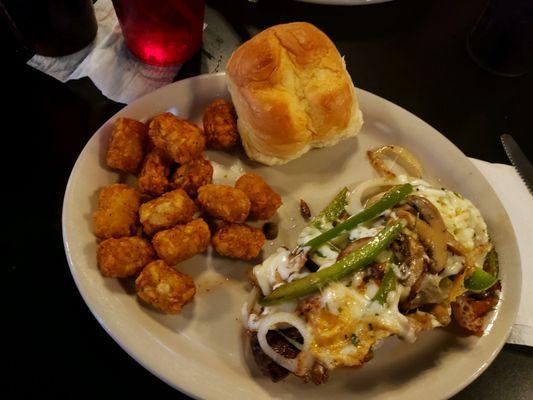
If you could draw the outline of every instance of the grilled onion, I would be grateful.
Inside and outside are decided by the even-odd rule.
[[[392,145],[386,145],[388,146],[383,146],[375,150],[368,151],[367,154],[371,164],[377,172],[385,178],[392,179],[396,177],[396,174],[389,169],[385,164],[383,160],[385,158],[390,158],[404,168],[409,175],[418,178],[422,177],[422,165],[413,154],[403,147]]]
[[[311,338],[310,334],[304,321],[293,314],[285,312],[278,312],[264,318],[260,323],[257,335],[258,340],[262,350],[267,355],[278,364],[298,376],[304,376],[313,365],[314,360],[308,350],[309,345]],[[303,339],[303,344],[302,349],[296,358],[293,359],[287,358],[276,352],[269,344],[266,337],[268,332],[274,325],[290,325],[297,329],[300,333]]]

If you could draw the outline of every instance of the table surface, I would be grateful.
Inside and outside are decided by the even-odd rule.
[[[4,136],[9,142],[4,146],[3,171],[8,227],[3,241],[7,243],[8,263],[2,268],[8,279],[6,298],[8,340],[2,345],[3,363],[9,366],[9,380],[2,385],[15,398],[97,396],[131,398],[148,395],[152,398],[186,398],[145,370],[124,352],[99,325],[82,300],[71,277],[63,250],[60,219],[63,194],[70,171],[83,146],[102,123],[124,106],[107,99],[86,79],[61,83],[25,65],[25,55],[9,39],[4,49],[11,52],[2,75],[7,96],[4,108]],[[265,27],[278,23],[298,20],[312,22],[328,34],[345,57],[347,67],[356,85],[400,105],[426,121],[455,143],[466,155],[492,162],[509,163],[498,140],[501,133],[511,133],[531,159],[533,141],[528,140],[533,74],[510,78],[497,76],[480,69],[467,54],[466,39],[486,1],[402,0],[361,7],[330,7],[287,1],[260,0],[208,1],[203,51],[183,67],[176,79],[223,69],[228,56],[239,43]],[[453,399],[533,399],[533,348],[506,345],[494,362],[482,375]]]

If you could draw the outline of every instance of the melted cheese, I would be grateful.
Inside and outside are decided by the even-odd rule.
[[[269,307],[255,306],[249,313],[245,324],[249,329],[257,330],[260,323],[265,317],[281,312],[293,313],[304,318],[310,333],[310,353],[329,369],[341,366],[357,366],[363,364],[372,350],[386,337],[396,335],[410,342],[415,340],[418,332],[440,326],[439,322],[430,314],[419,312],[405,316],[398,311],[398,303],[409,295],[410,288],[397,284],[396,290],[390,292],[384,305],[372,300],[379,288],[373,280],[365,282],[365,271],[361,271],[340,281],[329,283],[321,292],[299,302],[289,302]],[[428,199],[440,212],[447,228],[462,245],[471,250],[488,243],[487,227],[479,211],[470,201],[451,191],[432,187],[425,181],[400,175],[395,180],[399,183],[411,182],[415,189],[414,194]],[[291,262],[289,249],[280,248],[261,264],[254,267],[253,273],[264,295],[268,295],[275,288],[307,274],[299,272],[301,265]],[[465,258],[450,253],[444,270],[438,275],[427,273],[422,280],[420,291],[416,298],[421,303],[439,303],[446,299],[452,282],[448,277],[460,273],[464,267]],[[387,217],[396,217],[388,209],[378,218],[360,225],[348,232],[345,238],[351,241],[374,236],[382,229]],[[310,255],[312,259],[320,268],[326,268],[335,262],[339,253],[335,246],[325,243]],[[320,227],[308,226],[301,233],[297,242],[300,247],[333,225],[324,222]],[[379,257],[389,259],[390,254],[386,252]],[[394,266],[397,276],[401,272]],[[304,308],[297,308],[299,304],[305,304]]]
[[[370,349],[378,342],[388,336],[395,334],[409,341],[416,340],[415,332],[408,319],[398,311],[398,303],[403,292],[403,287],[399,284],[397,289],[389,294],[387,301],[384,305],[372,300],[379,287],[373,282],[369,282],[362,291],[341,282],[332,282],[319,294],[319,300],[307,315],[313,340],[311,348],[315,356],[328,367],[361,365]]]
[[[339,253],[340,252],[333,248],[328,244],[324,244],[311,254],[311,258],[314,263],[320,267],[319,270],[330,266],[334,264],[337,260]]]
[[[410,183],[414,186],[415,190],[413,194],[422,196],[426,198],[434,204],[440,212],[447,228],[468,250],[488,243],[487,227],[478,209],[474,206],[472,202],[458,194],[446,189],[433,187],[427,182],[421,179],[417,179],[404,175],[399,175],[394,179],[389,181],[389,183],[396,184]],[[352,192],[348,198],[347,211],[352,214],[360,210],[360,199]],[[365,182],[360,185],[361,187],[366,185],[370,188],[383,186],[383,178],[379,178]]]
[[[370,281],[364,288],[364,292],[345,285],[339,282],[334,282],[328,285],[324,291],[320,294],[320,303],[325,310],[334,315],[347,315],[350,319],[359,323],[369,323],[384,329],[407,339],[411,337],[412,331],[406,320],[405,316],[398,312],[398,304],[403,288],[400,284],[395,291],[390,292],[386,303],[382,305],[378,302],[372,300],[379,288],[374,282]]]
[[[349,240],[352,241],[358,240],[358,239],[366,237],[372,237],[376,235],[382,229],[383,225],[384,224],[378,225],[380,226],[367,227],[366,224],[362,224],[349,231]]]
[[[462,256],[451,254],[449,253],[447,263],[444,269],[440,274],[442,278],[458,274],[463,270],[464,266],[465,258]]]
[[[309,258],[319,267],[326,267],[335,263],[339,253],[335,248],[328,243],[325,243],[313,251]],[[318,236],[323,232],[332,228],[331,223],[323,223],[320,229],[314,226],[308,226],[303,229],[298,238],[297,241],[298,246],[302,247],[310,240]]]

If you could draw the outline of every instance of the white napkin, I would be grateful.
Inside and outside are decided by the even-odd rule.
[[[76,53],[61,57],[48,57],[36,55],[28,61],[29,65],[63,82],[73,79],[77,79],[88,76],[105,96],[115,101],[127,104],[141,96],[167,84],[171,83],[179,70],[180,66],[164,67],[156,67],[145,64],[134,58],[127,49],[123,37],[111,0],[98,0],[94,5],[98,28],[97,36],[91,44]]]
[[[510,219],[514,229],[518,244],[522,268],[522,284],[521,299],[517,318],[508,339],[508,343],[519,344],[533,346],[533,262],[533,248],[531,240],[533,233],[533,197],[529,192],[516,171],[512,166],[501,164],[494,164],[475,159],[470,159],[491,185],[502,203]]]

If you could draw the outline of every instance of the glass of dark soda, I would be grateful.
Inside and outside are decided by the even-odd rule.
[[[137,0],[113,0],[114,7],[128,48],[137,58],[148,64],[160,66],[169,66],[179,64],[191,58],[200,49],[202,38],[204,10],[204,0],[159,0],[155,1]]]

